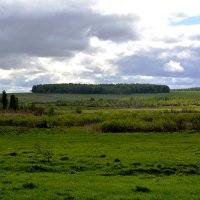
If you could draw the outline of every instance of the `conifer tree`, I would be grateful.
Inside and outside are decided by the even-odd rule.
[[[6,92],[5,89],[2,93],[2,105],[4,110],[6,110],[8,105],[8,101]]]
[[[18,98],[14,96],[16,95],[11,95],[10,98],[10,109],[14,110],[15,112],[18,108]]]

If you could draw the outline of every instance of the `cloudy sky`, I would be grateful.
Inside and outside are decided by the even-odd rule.
[[[14,92],[30,91],[33,84],[56,83],[147,83],[166,84],[173,88],[191,87],[200,86],[200,0],[112,0],[1,0],[0,3],[0,90],[6,89],[8,92],[16,91]]]

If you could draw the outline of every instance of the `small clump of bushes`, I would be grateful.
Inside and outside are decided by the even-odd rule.
[[[141,186],[136,186],[134,190],[136,192],[149,193],[151,190],[149,188]]]
[[[25,189],[36,189],[37,187],[37,185],[31,182],[27,183],[25,183],[21,186]]]

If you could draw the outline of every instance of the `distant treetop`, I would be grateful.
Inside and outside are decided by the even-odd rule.
[[[147,84],[79,84],[67,83],[65,84],[46,84],[34,85],[32,88],[32,92],[35,93],[54,93],[83,94],[125,94],[144,93],[167,93],[171,92],[169,87],[165,85]]]

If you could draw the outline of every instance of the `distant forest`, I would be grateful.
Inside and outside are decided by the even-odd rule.
[[[35,93],[62,93],[81,94],[124,94],[145,93],[167,93],[171,90],[170,89],[169,87],[165,85],[145,84],[74,84],[71,83],[67,84],[48,84],[34,85],[32,88],[32,92]]]
[[[176,91],[200,91],[200,87],[194,87],[193,88],[189,88],[177,89],[173,89]]]

